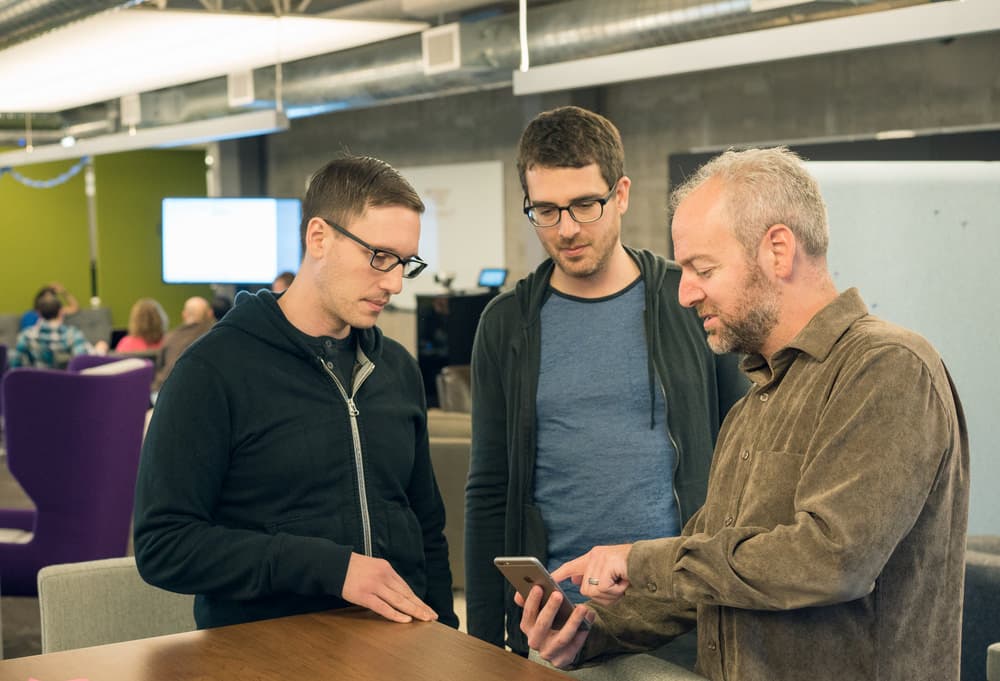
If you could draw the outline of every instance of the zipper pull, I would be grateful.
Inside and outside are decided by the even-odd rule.
[[[352,417],[356,417],[360,413],[353,399],[354,398],[348,398],[348,402],[349,412]]]

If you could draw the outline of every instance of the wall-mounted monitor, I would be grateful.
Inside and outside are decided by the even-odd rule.
[[[478,285],[482,287],[494,288],[498,288],[504,285],[508,271],[506,268],[485,268],[480,271],[478,279]]]
[[[169,283],[270,284],[279,273],[285,271],[297,272],[301,259],[299,229],[301,218],[301,203],[299,199],[270,198],[176,198],[162,199],[162,279]]]

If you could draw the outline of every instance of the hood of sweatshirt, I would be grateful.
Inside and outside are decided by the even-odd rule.
[[[215,326],[222,328],[230,328],[249,335],[262,342],[289,353],[300,355],[303,359],[310,360],[315,357],[315,351],[306,341],[305,334],[297,329],[290,323],[277,303],[278,297],[269,290],[263,289],[255,293],[241,292],[237,294],[233,307]],[[375,326],[369,328],[353,328],[360,349],[369,360],[376,362],[381,353],[383,345],[382,332]]]

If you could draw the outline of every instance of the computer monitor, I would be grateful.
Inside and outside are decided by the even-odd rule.
[[[505,282],[508,271],[506,268],[483,268],[480,272],[478,280],[478,286],[485,287],[492,289],[499,289]]]
[[[270,284],[281,271],[297,271],[301,256],[299,230],[301,207],[299,200],[267,197],[239,198],[169,197],[162,200],[162,276],[164,283]]]

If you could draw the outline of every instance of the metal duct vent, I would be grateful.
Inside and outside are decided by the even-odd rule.
[[[453,23],[425,30],[421,33],[423,71],[425,75],[430,75],[460,69],[462,65],[459,24]]]
[[[255,91],[252,71],[244,71],[227,75],[227,98],[228,104],[231,108],[235,108],[249,105],[254,103],[255,99]]]

